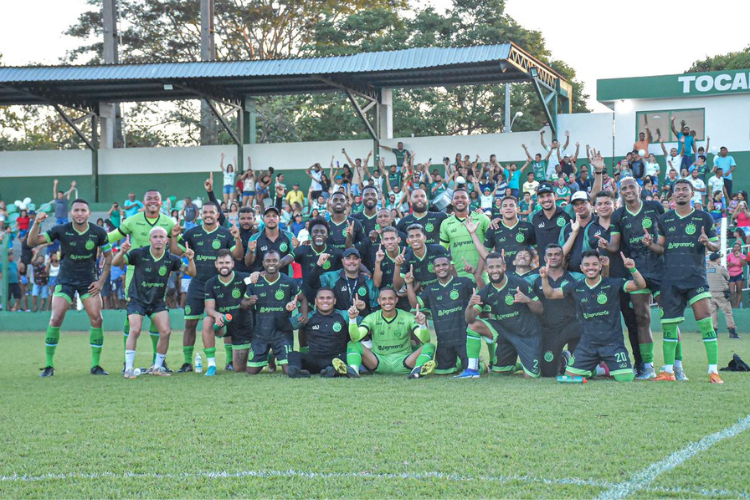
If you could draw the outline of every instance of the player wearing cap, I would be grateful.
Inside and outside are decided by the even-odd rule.
[[[620,316],[620,290],[630,293],[645,287],[645,281],[636,268],[634,260],[623,257],[625,267],[632,273],[633,280],[622,278],[605,278],[601,276],[602,265],[597,251],[590,250],[583,253],[581,265],[586,279],[579,281],[570,281],[557,287],[552,286],[549,280],[550,265],[540,268],[540,279],[545,297],[549,300],[571,298],[575,300],[578,317],[582,327],[581,339],[575,349],[566,369],[566,373],[573,376],[590,377],[596,375],[596,369],[600,362],[606,363],[610,374],[619,382],[633,381],[635,377],[624,342]]]
[[[250,237],[248,244],[248,248],[245,258],[245,263],[252,273],[263,269],[263,257],[265,253],[271,250],[277,251],[281,257],[280,270],[283,274],[288,274],[288,267],[294,260],[293,234],[279,229],[280,212],[275,206],[271,206],[265,209],[263,216],[264,227],[261,231]]]
[[[347,310],[353,306],[359,310],[363,317],[371,312],[377,305],[378,290],[371,279],[360,270],[362,261],[359,251],[354,248],[348,248],[343,252],[342,265],[343,269],[336,271],[324,272],[325,263],[332,257],[328,254],[321,254],[311,276],[311,285],[316,289],[323,287],[331,288],[334,292],[336,303],[336,309],[344,316]]]
[[[540,253],[543,253],[549,244],[553,243],[558,245],[560,232],[571,220],[569,215],[561,208],[555,204],[555,197],[553,189],[549,185],[544,184],[537,190],[537,203],[542,208],[531,217],[531,223],[534,229],[535,235],[535,240]]]
[[[588,194],[584,191],[578,191],[571,197],[571,203],[576,214],[576,218],[566,224],[560,232],[558,244],[562,247],[567,260],[569,271],[579,273],[581,272],[581,259],[584,248],[585,235],[587,226],[594,218],[592,212]]]

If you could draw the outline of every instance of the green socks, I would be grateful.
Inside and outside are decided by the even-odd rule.
[[[47,331],[45,338],[45,343],[46,365],[54,368],[54,357],[56,350],[57,345],[59,341],[60,335],[60,327],[56,327],[48,326]]]
[[[433,359],[435,351],[435,346],[432,344],[425,344],[422,346],[422,350],[420,354],[417,358],[415,362],[415,368],[421,367],[427,362]]]
[[[90,344],[92,352],[92,357],[91,366],[92,368],[100,364],[100,360],[103,344],[103,328],[90,328]]]
[[[362,362],[362,358],[363,350],[362,344],[359,342],[350,341],[347,345],[346,363],[356,371],[359,372],[359,368]]]
[[[226,343],[224,345],[226,357],[226,364],[232,363],[233,359],[233,353],[232,344]]]
[[[701,320],[697,321],[698,326],[703,338],[704,345],[706,350],[709,367],[709,371],[716,371],[716,366],[718,363],[718,345],[716,333],[713,327],[712,319],[709,317]]]
[[[194,346],[183,346],[184,363],[187,364],[191,364],[191,366],[193,362],[193,358]]]
[[[639,349],[642,360],[645,363],[653,363],[654,357],[654,349],[653,342],[648,342],[650,343],[645,343],[639,344]]]
[[[665,368],[666,371],[672,373],[675,360],[676,346],[677,348],[678,340],[677,323],[662,323],[663,331],[663,352]]]
[[[469,328],[466,329],[467,336],[467,341],[466,345],[468,362],[466,369],[477,371],[479,370],[479,360],[482,343],[481,336],[476,332]],[[490,352],[490,358],[491,356],[491,350]]]
[[[152,363],[155,362],[157,351],[157,346],[159,339],[159,334],[158,329],[155,324],[151,322],[149,330],[149,335],[151,340],[153,351],[153,356]]]
[[[204,348],[204,352],[207,358],[215,358],[216,352],[216,348],[214,347],[210,348]]]
[[[682,342],[678,340],[677,345],[676,343],[675,357],[676,362],[677,360],[682,361],[683,357],[682,352]]]

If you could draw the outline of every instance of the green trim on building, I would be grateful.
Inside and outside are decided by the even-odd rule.
[[[695,73],[612,79],[597,79],[597,101],[602,102],[609,102],[621,99],[651,99],[696,97],[725,94],[750,93],[750,69],[742,69],[701,73]]]

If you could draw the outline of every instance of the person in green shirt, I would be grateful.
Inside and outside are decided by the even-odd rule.
[[[527,162],[531,162],[535,180],[541,183],[549,180],[547,174],[548,162],[551,154],[554,149],[550,149],[547,153],[546,157],[543,159],[541,154],[537,153],[532,160],[532,158],[525,144],[521,144],[526,154]]]
[[[558,179],[555,185],[554,190],[556,205],[562,207],[563,203],[568,204],[570,201],[571,196],[571,192],[570,188],[566,184],[566,179],[563,173]]]

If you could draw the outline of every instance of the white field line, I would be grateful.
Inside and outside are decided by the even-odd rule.
[[[651,489],[650,485],[661,475],[670,471],[696,455],[707,450],[719,442],[734,437],[750,428],[750,415],[748,415],[731,426],[705,437],[698,441],[691,443],[682,449],[674,453],[665,459],[652,464],[648,467],[632,476],[628,481],[616,484],[598,496],[595,500],[617,500],[625,498],[638,490]]]
[[[84,473],[69,473],[33,475],[20,475],[0,476],[0,482],[34,482],[64,480],[136,479],[184,479],[197,478],[220,479],[243,478],[271,478],[275,477],[313,479],[343,479],[440,480],[458,482],[492,482],[504,484],[515,482],[534,484],[586,486],[600,488],[615,488],[617,483],[576,478],[543,478],[532,476],[511,475],[507,476],[478,476],[451,474],[436,472],[410,473],[333,472],[309,472],[290,469],[285,471],[273,470],[254,470],[236,472],[210,471],[201,471],[193,473],[114,473],[110,472]],[[735,491],[696,489],[653,487],[644,486],[643,490],[658,493],[680,494],[693,497],[697,495],[709,497],[725,496],[750,500],[750,494]]]

